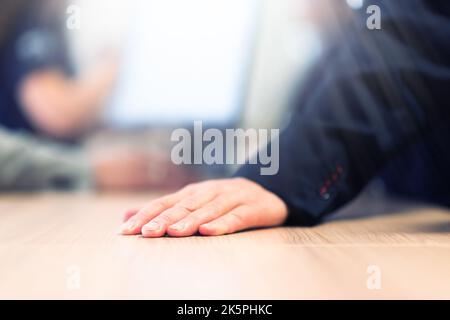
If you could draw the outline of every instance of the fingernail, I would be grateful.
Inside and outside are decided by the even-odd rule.
[[[161,225],[155,222],[152,222],[148,224],[143,227],[143,230],[146,231],[157,231],[161,229]]]
[[[131,231],[135,229],[138,225],[138,223],[133,221],[130,221],[122,225],[121,230],[124,231]]]
[[[227,234],[228,232],[228,231],[227,227],[221,225],[213,224],[208,224],[201,226],[205,229],[210,233],[217,234],[217,235],[222,234]]]
[[[176,231],[180,231],[184,230],[186,225],[184,224],[186,223],[178,223],[176,224],[175,224],[171,226],[170,225],[170,229]]]

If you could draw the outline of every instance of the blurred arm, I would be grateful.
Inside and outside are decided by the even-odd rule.
[[[86,161],[80,154],[70,149],[55,145],[44,144],[41,142],[26,136],[18,135],[13,135],[0,129],[0,190],[29,190],[55,188],[62,188],[66,189],[87,187],[91,185],[91,170]]]
[[[112,59],[103,63],[89,73],[82,77],[73,79],[68,77],[60,71],[53,69],[36,70],[24,78],[20,85],[18,95],[24,110],[35,126],[47,134],[59,138],[72,137],[88,127],[97,119],[102,107],[115,79],[116,63]]]

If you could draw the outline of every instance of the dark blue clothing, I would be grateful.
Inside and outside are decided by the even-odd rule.
[[[41,1],[30,1],[30,3],[21,14],[17,18],[15,24],[0,48],[0,125],[9,129],[15,130],[36,131],[24,112],[17,98],[21,81],[32,72],[48,68],[55,68],[67,73],[71,72],[69,60],[65,44],[64,35],[64,25],[62,24],[61,17],[49,16],[45,17],[39,13],[42,5]]]
[[[378,175],[384,176],[392,190],[423,199],[449,202],[450,190],[450,0],[379,0],[369,2],[381,6],[382,20],[382,30],[369,30],[366,26],[367,15],[363,12],[336,33],[334,42],[326,49],[297,95],[288,127],[280,136],[280,172],[274,176],[260,176],[258,166],[244,165],[236,175],[252,179],[281,197],[288,205],[290,214],[288,224],[312,225],[319,222],[323,216],[332,212],[351,201],[366,185],[370,180]]]

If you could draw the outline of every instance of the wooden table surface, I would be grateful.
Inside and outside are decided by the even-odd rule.
[[[40,298],[77,299],[81,298],[170,299],[327,299],[332,298],[385,299],[450,298],[450,213],[444,209],[406,205],[387,205],[382,200],[362,199],[343,213],[318,227],[310,228],[281,228],[254,231],[219,237],[206,237],[146,239],[139,236],[125,237],[117,235],[121,214],[125,209],[138,206],[151,199],[151,195],[40,194],[36,195],[4,195],[0,197],[0,298]]]

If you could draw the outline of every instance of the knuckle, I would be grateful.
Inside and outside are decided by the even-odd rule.
[[[206,218],[207,217],[211,217],[213,214],[212,210],[208,209],[210,208],[206,206],[194,212],[190,215],[189,214],[189,218],[196,222],[200,221]]]
[[[210,181],[205,181],[200,184],[203,190],[212,190],[217,189],[217,188],[222,186],[223,184],[223,180],[208,180]]]
[[[206,209],[207,213],[208,214],[220,212],[222,208],[222,206],[218,201],[214,201],[208,205]]]
[[[192,183],[190,184],[189,184],[184,187],[179,191],[181,192],[185,192],[189,193],[194,192],[199,188],[200,184],[198,183]]]
[[[211,211],[206,208],[205,209],[199,210],[193,213],[193,214],[186,217],[186,220],[191,223],[195,225],[198,225],[205,222],[206,221],[210,220],[212,213],[212,211]]]
[[[246,180],[245,179],[241,177],[237,177],[233,179],[233,180],[238,183],[242,183]]]
[[[196,209],[198,205],[198,203],[197,199],[193,198],[188,198],[184,200],[182,200],[179,204],[175,205],[180,208],[187,209],[188,211],[192,211]]]
[[[170,214],[163,214],[159,216],[155,219],[155,220],[160,223],[165,224],[172,224],[173,222],[173,220]]]
[[[245,223],[245,218],[241,215],[235,212],[231,212],[229,215],[231,219],[233,219],[236,223],[237,225],[241,225]]]
[[[241,177],[237,177],[233,179],[233,182],[238,185],[241,186],[247,185],[249,184],[249,180],[246,179]]]
[[[155,208],[161,209],[166,208],[169,206],[169,203],[167,199],[165,198],[161,198],[156,200],[155,200],[151,203],[150,207]]]

